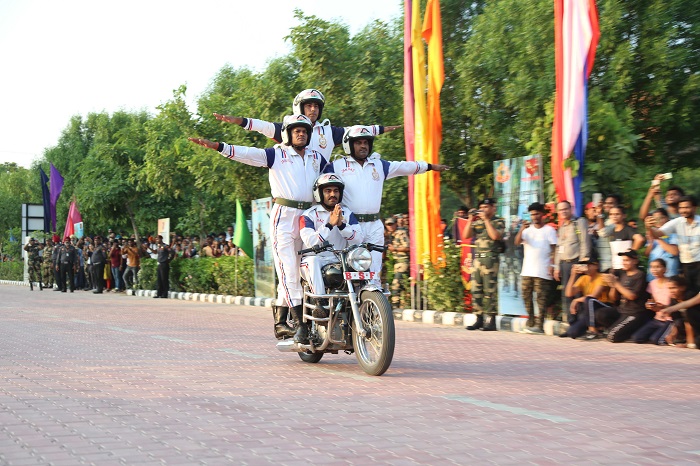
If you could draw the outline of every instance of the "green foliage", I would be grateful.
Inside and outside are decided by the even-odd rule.
[[[218,258],[202,258],[184,259],[178,258],[171,262],[170,275],[170,290],[180,292],[203,293],[239,296],[254,296],[254,272],[252,259],[243,256],[235,257],[226,256]],[[156,289],[157,275],[157,262],[153,259],[142,259],[141,264],[141,269],[139,273],[139,288],[151,290]]]
[[[23,280],[24,266],[24,262],[21,260],[12,261],[0,262],[0,280],[21,281]]]
[[[429,309],[434,309],[439,311],[460,312],[465,310],[464,299],[465,288],[461,279],[461,249],[457,244],[447,238],[443,243],[443,257],[440,258],[437,265],[430,265],[426,271],[428,303]]]

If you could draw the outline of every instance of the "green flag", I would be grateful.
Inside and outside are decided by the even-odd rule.
[[[247,224],[240,201],[237,198],[236,205],[236,216],[235,229],[233,241],[237,247],[241,248],[245,252],[248,257],[253,258],[254,255],[253,250],[252,236]]]

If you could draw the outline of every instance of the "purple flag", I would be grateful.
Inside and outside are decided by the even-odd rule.
[[[50,207],[51,223],[52,231],[56,232],[56,204],[62,190],[64,183],[64,179],[52,163],[50,166]]]
[[[44,213],[44,231],[49,234],[50,230],[50,216],[51,218],[50,209],[50,196],[48,184],[49,184],[49,178],[40,166],[40,171],[42,194]]]

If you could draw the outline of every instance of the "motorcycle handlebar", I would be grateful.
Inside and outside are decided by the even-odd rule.
[[[318,245],[298,251],[298,255],[301,255],[313,252],[318,253],[329,248],[333,247],[331,243],[327,241],[324,241],[324,242]]]
[[[369,243],[367,243],[367,249],[371,251],[383,252],[386,251],[387,248],[384,246],[377,245]]]
[[[326,241],[318,245],[308,248],[303,249],[298,251],[297,255],[302,255],[313,252],[317,254],[325,250],[332,250],[333,246],[330,242]],[[377,245],[370,243],[365,243],[364,246],[370,251],[384,252],[387,248],[384,246]],[[353,248],[357,246],[352,246]]]

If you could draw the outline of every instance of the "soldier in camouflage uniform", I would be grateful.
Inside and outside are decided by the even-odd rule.
[[[46,245],[43,251],[42,275],[44,287],[53,288],[55,275],[54,273],[53,262],[52,260],[54,247],[53,242],[50,238],[46,238]]]
[[[24,250],[27,252],[28,264],[28,271],[30,288],[33,292],[33,283],[38,282],[41,291],[43,287],[41,280],[41,258],[39,254],[41,247],[37,241],[33,238],[29,238],[28,243],[24,246]]]
[[[467,327],[468,330],[475,330],[496,331],[496,316],[498,312],[498,289],[499,255],[503,251],[500,243],[503,239],[505,228],[505,220],[496,216],[496,201],[492,198],[485,198],[480,202],[478,211],[470,211],[465,229],[464,239],[474,238],[473,257],[473,269],[471,277],[471,287],[474,309],[477,319],[475,323]],[[484,322],[484,315],[488,316],[488,320]]]
[[[394,258],[394,275],[391,287],[392,295],[391,297],[392,307],[397,308],[405,308],[407,303],[402,299],[404,292],[404,281],[409,271],[410,259],[409,255],[410,247],[409,234],[402,216],[398,216],[400,224],[390,218],[386,222],[387,227],[391,232],[391,241],[388,247],[389,252],[391,252]]]

